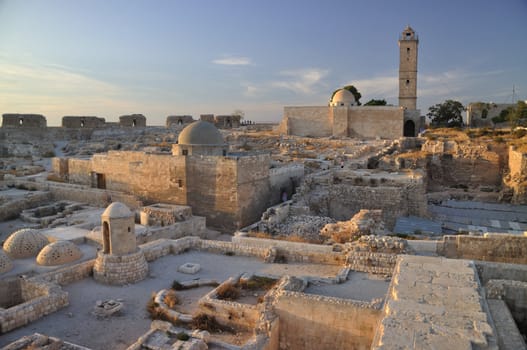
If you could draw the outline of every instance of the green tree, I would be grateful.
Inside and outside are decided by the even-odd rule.
[[[358,106],[361,106],[360,99],[362,96],[360,92],[352,85],[348,85],[346,86],[345,86],[341,89],[345,89],[351,92],[353,95]],[[331,97],[331,100],[335,94],[339,89],[338,89],[334,91]]]
[[[507,116],[512,126],[516,126],[520,124],[526,120],[527,118],[527,103],[524,101],[519,100],[521,101],[518,101],[516,106],[510,109],[510,111]]]
[[[454,100],[446,100],[445,102],[429,107],[429,111],[427,115],[431,120],[433,126],[448,127],[459,127],[463,125],[462,115],[461,114],[465,109],[463,105],[459,102]]]
[[[387,103],[385,99],[372,99],[363,105],[368,106],[383,106],[387,105]]]

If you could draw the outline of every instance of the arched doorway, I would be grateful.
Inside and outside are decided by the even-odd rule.
[[[109,225],[107,221],[103,222],[103,253],[105,254],[109,254],[110,252],[110,240]]]
[[[407,120],[404,125],[404,127],[403,136],[408,137],[415,137],[415,123],[411,120]]]

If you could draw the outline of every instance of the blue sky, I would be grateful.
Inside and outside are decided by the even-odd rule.
[[[258,121],[280,121],[284,105],[326,105],[333,90],[348,84],[354,84],[363,95],[362,102],[375,98],[385,98],[389,103],[398,104],[398,37],[408,23],[419,34],[418,106],[425,115],[429,106],[451,98],[465,103],[477,101],[511,102],[513,84],[517,99],[527,99],[527,0],[410,1],[300,0],[199,0],[177,1],[102,0],[82,1],[60,0],[0,0],[0,113],[42,113],[48,118],[48,125],[60,125],[63,115],[97,115],[113,122],[122,114],[144,113],[148,125],[163,125],[167,115],[190,114],[196,119],[205,113],[228,114],[239,108],[244,111],[247,119]]]

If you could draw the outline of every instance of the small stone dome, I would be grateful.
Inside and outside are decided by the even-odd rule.
[[[12,262],[8,255],[2,250],[0,248],[0,274],[2,274],[11,270],[13,266]]]
[[[120,202],[114,202],[108,206],[104,212],[103,211],[102,217],[115,218],[125,218],[130,217],[134,215],[126,205]]]
[[[339,89],[333,96],[330,102],[331,107],[332,106],[351,106],[356,104],[356,101],[354,96],[349,90],[345,89]]]
[[[60,265],[72,262],[77,260],[82,257],[82,252],[73,242],[69,241],[57,241],[47,245],[42,249],[38,255],[36,260],[39,265],[47,266],[51,266]]]
[[[48,239],[42,234],[36,230],[32,229],[21,229],[11,234],[5,242],[3,247],[8,256],[14,259],[26,258],[36,256],[43,247],[48,244]]]
[[[178,144],[183,145],[224,145],[225,143],[221,134],[217,128],[212,124],[208,122],[202,121],[196,121],[184,128],[179,135],[178,140]]]

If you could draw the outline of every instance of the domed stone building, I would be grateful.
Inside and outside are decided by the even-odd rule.
[[[308,137],[327,137],[331,136],[342,137],[371,138],[396,139],[402,137],[416,137],[424,125],[424,119],[417,108],[417,65],[418,39],[417,35],[411,27],[407,26],[403,31],[398,42],[400,55],[399,66],[399,106],[358,106],[352,93],[345,89],[338,90],[332,97],[327,106],[284,106],[283,118],[279,127],[280,132],[284,134]]]
[[[196,121],[184,128],[178,137],[178,143],[173,146],[172,151],[173,155],[183,156],[190,155],[223,156],[227,156],[228,147],[218,129],[210,123],[205,121]]]
[[[357,103],[355,99],[355,97],[349,90],[345,89],[338,89],[332,97],[330,101],[329,105],[334,107],[341,106],[353,106],[357,105]]]
[[[67,172],[61,172],[58,168],[59,162],[54,162],[54,171],[69,182],[92,187],[129,193],[139,196],[142,200],[151,202],[191,206],[193,214],[206,217],[208,226],[227,232],[246,226],[258,220],[266,208],[280,201],[281,189],[292,187],[293,180],[297,181],[303,174],[303,168],[297,168],[286,176],[270,169],[271,158],[269,153],[228,152],[228,145],[217,128],[211,123],[204,121],[197,121],[185,127],[179,135],[177,144],[173,144],[171,153],[152,153],[125,151],[110,151],[106,153],[96,154],[90,159],[79,159],[67,158],[61,159]],[[106,254],[111,254],[114,249],[110,234]],[[108,231],[112,231],[111,222],[108,222]],[[123,237],[120,242],[126,241],[128,237]]]
[[[94,272],[94,279],[105,284],[115,284],[120,285],[130,283],[134,283],[142,280],[148,275],[148,266],[143,253],[137,246],[135,232],[135,215],[131,212],[127,206],[119,202],[115,202],[108,206],[101,216],[102,223],[103,247],[98,253],[93,270]]]

